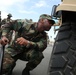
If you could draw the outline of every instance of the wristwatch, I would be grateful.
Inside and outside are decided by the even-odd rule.
[[[30,46],[30,41],[28,41],[28,45],[27,43],[26,48],[29,48]]]

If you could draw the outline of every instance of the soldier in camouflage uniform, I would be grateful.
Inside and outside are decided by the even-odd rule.
[[[22,75],[30,75],[30,70],[33,70],[39,63],[40,65],[40,63],[44,57],[42,52],[46,49],[47,45],[47,36],[45,31],[49,31],[51,27],[55,23],[51,18],[51,16],[46,14],[42,14],[40,17],[38,22],[36,23],[30,23],[24,22],[20,20],[17,20],[11,23],[7,24],[5,24],[3,29],[2,31],[2,35],[1,44],[5,44],[9,43],[9,44],[7,48],[6,47],[4,56],[3,69],[3,73],[7,73],[4,75],[12,75],[10,74],[13,69],[15,65],[17,60],[20,59],[26,61],[28,61],[28,63],[27,63],[25,68],[22,73]],[[15,30],[14,35],[15,33],[14,37],[15,36],[13,40],[12,38],[12,42],[10,45],[8,37],[8,34],[10,30]]]
[[[4,24],[12,22],[14,20],[11,19],[12,15],[10,12],[7,16],[7,18],[4,18],[1,23],[1,29],[4,25]],[[12,35],[13,31],[11,30],[9,34],[9,37]],[[10,37],[10,39],[11,39],[11,38]]]
[[[11,20],[12,14],[9,13],[7,16],[7,18],[5,18],[2,20],[2,24],[6,24],[7,23],[12,22],[12,18]]]

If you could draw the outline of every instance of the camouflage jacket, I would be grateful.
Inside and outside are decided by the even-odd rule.
[[[1,24],[5,24],[13,21],[11,20],[13,19],[9,19],[5,18],[3,19]]]
[[[41,51],[41,52],[44,51],[44,50],[47,46],[47,36],[46,32],[41,32],[41,33],[36,30],[37,24],[38,23],[31,23],[23,22],[18,20],[15,22],[13,22],[9,24],[6,24],[2,30],[2,35],[7,37],[10,30],[14,30],[16,34],[15,37],[15,39],[11,45],[9,44],[8,48],[12,48],[12,51],[10,52],[15,52],[12,54],[17,54],[24,50],[27,51],[29,49],[30,50],[31,49],[35,49]],[[31,46],[28,48],[24,47],[26,46],[21,46],[15,43],[15,41],[18,37],[22,37],[30,41],[31,42]]]

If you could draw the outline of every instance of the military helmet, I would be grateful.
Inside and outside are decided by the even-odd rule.
[[[8,13],[10,14],[6,15],[12,17],[12,14]]]
[[[50,15],[46,14],[42,14],[42,16],[41,14],[39,19],[41,19],[41,18],[50,20],[52,23],[53,25],[55,23],[54,19],[53,21]]]
[[[57,7],[57,11],[61,11],[59,10],[66,11],[76,11],[76,0],[62,0],[62,3]]]

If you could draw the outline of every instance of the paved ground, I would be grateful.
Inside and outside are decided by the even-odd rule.
[[[47,75],[48,67],[50,57],[52,49],[52,48],[51,44],[50,47],[49,45],[43,53],[45,58],[42,60],[42,61],[35,69],[30,72],[31,75]],[[21,75],[22,70],[23,70],[26,65],[27,62],[22,61],[18,60],[17,63],[16,67],[15,67],[12,75]]]

